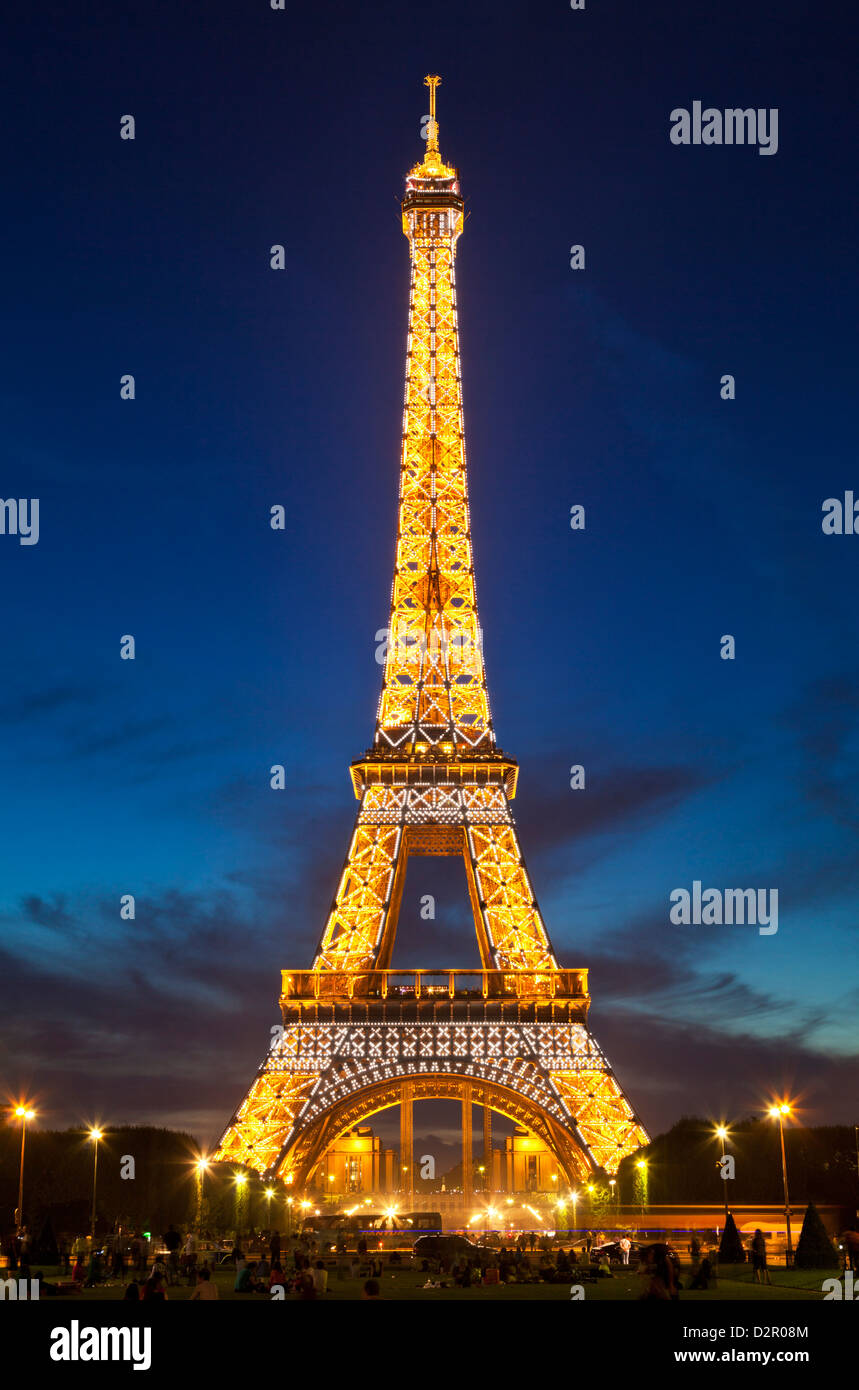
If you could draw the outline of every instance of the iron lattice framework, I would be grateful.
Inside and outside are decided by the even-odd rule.
[[[346,1129],[381,1109],[425,1097],[480,1103],[524,1124],[549,1146],[569,1180],[616,1166],[648,1139],[587,1026],[587,972],[559,969],[531,886],[510,807],[516,791],[518,764],[497,748],[491,719],[476,598],[468,500],[454,257],[464,221],[458,174],[440,159],[435,106],[437,78],[430,77],[431,110],[425,158],[408,173],[402,223],[412,255],[397,545],[383,684],[373,745],[350,769],[359,811],[344,868],[311,971],[283,973],[282,1029],[221,1141],[216,1158],[239,1161],[299,1186],[307,1181],[329,1145]],[[463,856],[483,970],[395,972],[390,967],[408,857],[413,854]]]

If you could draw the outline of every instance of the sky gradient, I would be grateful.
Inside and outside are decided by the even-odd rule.
[[[849,8],[729,1],[704,13],[677,3],[489,4],[414,6],[233,7],[218,0],[201,11],[154,2],[141,13],[98,2],[12,16],[4,73],[7,191],[2,497],[40,498],[39,544],[0,535],[4,641],[0,710],[0,1078],[7,1093],[37,1095],[45,1124],[162,1122],[215,1140],[252,1079],[278,1015],[279,968],[309,966],[340,871],[356,809],[346,766],[370,744],[380,686],[374,634],[387,623],[394,546],[409,273],[398,203],[407,169],[422,155],[423,74],[439,71],[440,151],[459,170],[469,213],[456,266],[477,587],[496,735],[522,766],[514,811],[541,908],[561,963],[590,968],[592,1027],[651,1134],[688,1112],[727,1117],[759,1109],[776,1090],[800,1097],[806,1123],[854,1122],[857,1100],[859,742],[858,537],[822,534],[822,501],[859,487],[852,430],[857,304]],[[463,872],[427,861],[409,868],[395,965],[478,964]],[[779,108],[779,151],[670,144],[671,110],[704,105]],[[669,892],[705,886],[778,889],[780,929],[670,925]],[[418,918],[424,892],[437,895],[436,921]],[[136,920],[119,920],[121,894],[136,895]],[[586,791],[569,789],[570,765],[586,766]],[[135,114],[136,140],[119,140],[122,114]],[[269,508],[286,506],[286,531],[270,530]],[[269,789],[273,763],[287,767],[286,790]],[[586,269],[570,270],[570,245],[585,245]],[[131,372],[137,399],[120,401],[120,376]],[[286,271],[269,268],[274,243],[286,246]],[[569,529],[574,503],[586,506],[586,530]],[[724,373],[736,376],[736,400],[719,398]],[[125,633],[136,636],[136,660],[119,660]],[[719,658],[724,633],[736,636],[736,660]]]

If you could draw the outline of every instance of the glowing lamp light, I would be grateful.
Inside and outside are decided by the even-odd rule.
[[[93,1127],[89,1132],[89,1139],[97,1143],[103,1136],[103,1131]]]

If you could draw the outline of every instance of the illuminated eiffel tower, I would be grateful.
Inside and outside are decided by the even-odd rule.
[[[311,970],[282,972],[282,1024],[248,1093],[221,1140],[215,1158],[240,1162],[302,1189],[338,1136],[382,1109],[400,1106],[402,1169],[412,1174],[414,1100],[457,1098],[463,1108],[463,1187],[471,1194],[471,1104],[483,1106],[485,1141],[493,1109],[524,1127],[547,1147],[569,1184],[616,1168],[623,1157],[649,1141],[588,1027],[587,970],[558,967],[520,850],[510,805],[516,790],[518,764],[497,747],[490,714],[476,601],[468,501],[454,261],[464,219],[458,173],[439,156],[435,77],[426,78],[431,104],[425,156],[408,174],[401,212],[412,259],[396,560],[383,683],[373,746],[350,767],[359,808],[352,842]],[[462,855],[483,969],[391,970],[390,965],[409,855]]]

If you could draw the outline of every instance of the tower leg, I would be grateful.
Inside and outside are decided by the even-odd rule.
[[[483,1189],[488,1192],[492,1190],[493,1183],[492,1178],[492,1128],[491,1111],[489,1107],[483,1106],[483,1163],[485,1171]]]
[[[463,1194],[466,1204],[470,1203],[472,1198],[472,1090],[470,1082],[463,1082],[462,1094],[462,1174]]]
[[[412,1081],[404,1081],[401,1088],[400,1111],[400,1124],[401,1142],[400,1147],[401,1161],[400,1190],[407,1200],[410,1209],[413,1205],[414,1177],[413,1098],[414,1086]]]

